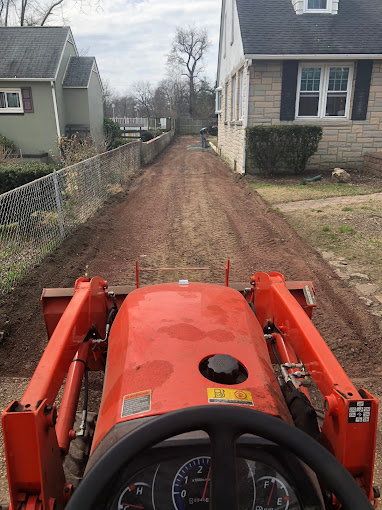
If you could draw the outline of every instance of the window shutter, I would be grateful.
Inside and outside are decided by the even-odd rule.
[[[285,121],[294,120],[295,116],[296,94],[297,85],[298,67],[298,61],[291,60],[289,61],[283,61],[282,82],[281,103],[280,114],[280,120]]]
[[[352,115],[352,120],[366,120],[370,88],[371,77],[372,73],[373,65],[373,60],[360,60],[357,64],[357,71],[354,95]]]
[[[21,92],[23,104],[24,113],[34,113],[34,111],[32,95],[31,87],[21,87]]]

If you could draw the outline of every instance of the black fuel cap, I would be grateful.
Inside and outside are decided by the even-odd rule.
[[[246,380],[248,376],[247,372],[241,363],[236,359],[229,355],[220,354],[216,354],[202,361],[199,367],[200,371],[205,378],[216,383],[230,385],[237,384]]]

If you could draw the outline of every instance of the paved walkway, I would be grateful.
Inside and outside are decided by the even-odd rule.
[[[277,204],[278,209],[283,212],[287,212],[296,210],[313,209],[318,209],[330,205],[346,205],[352,203],[358,203],[370,201],[370,200],[375,201],[382,200],[382,192],[377,193],[365,195],[359,195],[336,197],[327,198],[321,199],[305,200],[285,203],[283,204]]]

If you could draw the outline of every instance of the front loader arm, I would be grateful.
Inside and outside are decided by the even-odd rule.
[[[66,383],[71,385],[69,393],[78,396],[60,409],[61,435],[68,435],[73,425],[82,379],[77,372],[83,370],[88,348],[83,343],[88,337],[89,330],[96,328],[102,335],[105,330],[107,307],[107,282],[97,276],[91,280],[84,278],[77,279],[74,295],[64,312],[42,356],[34,374],[20,402],[15,401],[2,412],[2,421],[11,505],[11,509],[62,509],[71,492],[71,488],[65,485],[60,446],[57,436],[55,399],[69,369],[73,367]],[[84,363],[72,363],[73,359],[85,356]]]
[[[277,332],[273,335],[278,353],[282,363],[293,363],[300,360],[317,385],[324,398],[325,415],[321,435],[321,442],[349,471],[358,481],[371,501],[374,500],[372,483],[377,429],[378,401],[364,389],[357,390],[351,382],[324,340],[316,329],[308,316],[288,290],[282,275],[278,273],[257,273],[250,279],[254,289],[253,296],[256,315],[262,327],[270,323]]]

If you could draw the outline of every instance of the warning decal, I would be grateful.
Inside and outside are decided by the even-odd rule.
[[[208,401],[209,403],[228,404],[244,405],[249,406],[254,406],[251,393],[245,390],[240,390],[228,388],[207,388]]]
[[[149,412],[151,409],[151,389],[123,396],[123,402],[121,416],[122,418],[142,413]]]
[[[304,286],[303,291],[306,301],[308,305],[315,305],[316,303],[315,297],[313,292],[310,288],[309,285],[305,285],[307,286]]]
[[[349,404],[349,414],[348,423],[369,423],[371,416],[371,402],[359,401],[351,401]]]

